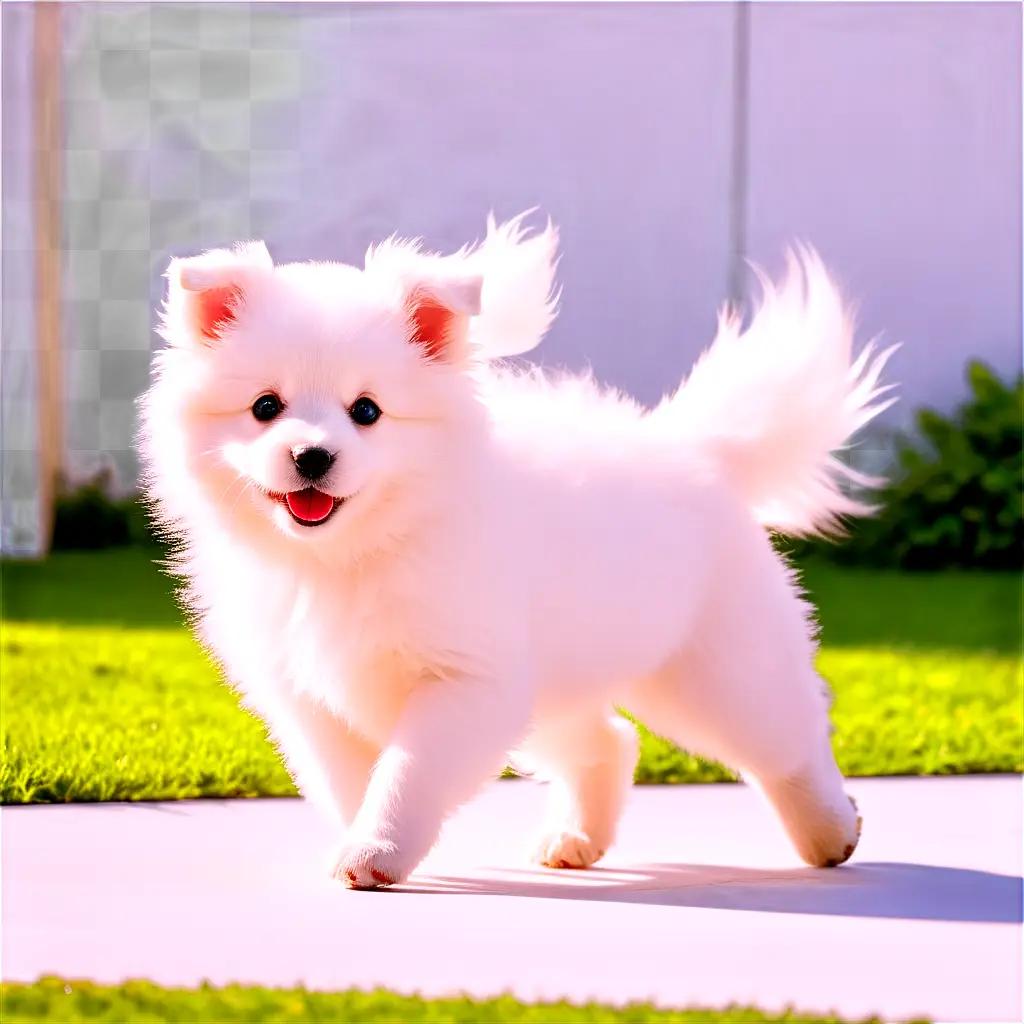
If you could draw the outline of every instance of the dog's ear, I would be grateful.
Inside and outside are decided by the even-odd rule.
[[[217,342],[235,321],[248,292],[260,274],[274,268],[269,254],[263,242],[238,243],[232,250],[221,249],[209,251],[199,256],[183,259],[173,259],[166,274],[169,284],[160,333],[172,345],[210,345]]]
[[[469,317],[479,314],[483,279],[478,276],[453,277],[429,276],[409,285],[405,301],[405,307],[408,318],[411,342],[422,347],[426,355],[431,359],[452,360],[465,349]]]
[[[469,353],[468,332],[469,318],[480,313],[483,276],[466,265],[465,250],[448,257],[422,252],[419,241],[393,237],[370,248],[366,253],[365,268],[368,284],[383,291],[389,303],[395,302],[406,318],[408,338],[428,359],[455,363],[467,358]]]
[[[558,231],[549,219],[545,229],[531,233],[524,223],[533,211],[527,211],[499,226],[492,213],[488,218],[487,235],[481,246],[467,255],[472,268],[483,274],[484,286],[481,315],[474,319],[470,328],[470,343],[488,361],[523,354],[539,344],[557,315],[559,293],[555,286],[555,273],[558,262]]]

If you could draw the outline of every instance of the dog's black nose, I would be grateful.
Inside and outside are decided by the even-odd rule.
[[[327,471],[334,460],[334,456],[324,448],[316,446],[312,446],[293,452],[293,460],[300,475],[306,479],[312,481],[321,478]]]

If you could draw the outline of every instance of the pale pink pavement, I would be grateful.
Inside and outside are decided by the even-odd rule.
[[[832,871],[801,868],[774,820],[755,794],[741,786],[641,787],[634,791],[619,840],[602,866],[589,872],[561,872],[529,866],[525,856],[539,822],[543,791],[529,782],[496,782],[449,823],[438,847],[408,885],[393,891],[354,892],[327,878],[330,832],[309,806],[298,800],[228,801],[3,808],[2,969],[4,979],[31,980],[46,973],[111,982],[143,977],[172,986],[235,982],[332,990],[383,986],[403,992],[487,996],[508,990],[523,999],[652,1000],[664,1006],[745,1004],[900,1019],[919,1014],[943,1021],[1021,1021],[1021,778],[1004,776],[939,779],[854,780],[849,785],[864,815],[863,842],[849,865]]]

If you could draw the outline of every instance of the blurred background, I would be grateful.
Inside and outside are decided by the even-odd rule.
[[[146,386],[163,273],[169,258],[251,237],[264,238],[276,260],[333,259],[359,263],[368,244],[396,231],[448,251],[480,236],[489,209],[502,218],[534,206],[561,226],[562,313],[538,357],[549,365],[592,366],[597,376],[651,402],[674,386],[712,336],[718,306],[751,293],[748,258],[775,272],[793,239],[815,243],[858,306],[862,341],[879,334],[904,346],[891,365],[903,399],[856,451],[872,469],[893,460],[892,431],[908,428],[922,404],[949,415],[968,395],[964,364],[979,358],[999,377],[1015,377],[1021,360],[1021,7],[1014,3],[368,5],[241,3],[3,3],[3,552],[36,555],[50,546],[55,501],[92,480],[113,498],[136,487],[135,399]]]

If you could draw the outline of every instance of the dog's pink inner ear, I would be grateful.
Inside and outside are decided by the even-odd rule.
[[[451,330],[456,314],[436,299],[424,293],[416,293],[409,299],[409,315],[412,326],[411,341],[422,346],[429,357],[439,357],[443,354],[450,339]]]
[[[198,334],[212,340],[219,339],[221,330],[235,320],[236,309],[241,296],[241,289],[235,284],[203,290],[195,295],[193,313],[195,319],[194,326]]]

